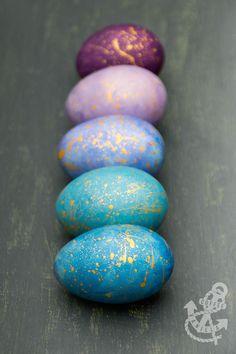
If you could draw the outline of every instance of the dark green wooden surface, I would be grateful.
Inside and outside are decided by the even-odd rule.
[[[236,325],[235,293],[236,231],[235,203],[236,155],[236,0],[131,0],[109,1],[50,0],[46,1],[26,0],[2,0],[0,8],[0,112],[0,154],[1,162],[0,185],[1,192],[0,261],[1,331],[0,354],[65,354],[146,353],[150,354],[235,353],[236,343],[235,333]],[[166,163],[160,174],[160,179],[168,192],[170,203],[169,213],[160,231],[173,248],[176,264],[173,276],[167,285],[159,295],[142,303],[124,306],[106,306],[82,301],[67,294],[55,281],[52,271],[52,264],[57,251],[69,240],[55,220],[54,202],[58,194],[68,181],[58,164],[56,157],[56,150],[59,139],[70,127],[63,111],[64,101],[70,89],[78,80],[74,65],[75,54],[84,39],[94,31],[105,25],[119,22],[132,22],[142,24],[159,34],[166,48],[167,60],[161,76],[167,87],[169,95],[169,103],[165,118],[159,127],[167,146]],[[224,281],[229,289],[226,311],[218,316],[229,318],[229,325],[218,345],[197,343],[187,336],[184,327],[186,312],[182,307],[191,299],[196,302],[218,281]]]

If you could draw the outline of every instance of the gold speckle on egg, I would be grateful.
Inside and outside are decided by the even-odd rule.
[[[135,58],[131,55],[127,53],[120,48],[120,46],[119,42],[117,38],[115,38],[112,40],[112,44],[115,51],[120,55],[127,58],[130,62],[131,64],[135,64]]]
[[[137,34],[137,32],[134,27],[130,26],[128,29],[130,33],[134,35],[135,37]]]
[[[108,293],[105,294],[105,295],[107,298],[111,298],[112,297],[112,293],[110,292]]]
[[[128,257],[128,261],[131,265],[133,262],[133,258],[132,257]]]
[[[112,92],[110,91],[108,91],[107,96],[107,100],[108,102],[112,102],[113,98]]]
[[[115,161],[118,162],[122,163],[126,163],[129,161],[126,159],[119,158]]]
[[[145,150],[145,146],[141,145],[143,146],[140,146],[139,150],[140,152],[144,152]]]
[[[62,159],[64,157],[65,153],[66,152],[62,149],[60,149],[58,155],[59,159]]]
[[[126,263],[127,257],[127,251],[125,246],[124,255],[119,258],[119,260],[124,262],[125,263]]]
[[[129,50],[133,49],[133,45],[131,44],[127,44],[126,47],[127,50]]]
[[[123,148],[122,147],[121,152],[126,155],[128,154],[128,153],[127,149]]]
[[[134,243],[133,239],[132,239],[128,237],[126,237],[125,240],[127,240],[129,243],[131,248],[134,248],[135,247],[135,243]]]
[[[157,146],[157,143],[153,141],[152,141],[148,143],[150,144],[149,145],[153,146]]]
[[[120,103],[116,103],[114,106],[114,108],[119,110],[121,107]]]
[[[151,269],[153,269],[155,265],[155,263],[154,252],[152,248],[152,256]]]
[[[140,285],[141,288],[143,288],[147,285],[146,284],[147,277],[145,276],[143,281]]]

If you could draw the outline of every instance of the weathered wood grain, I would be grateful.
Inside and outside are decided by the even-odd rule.
[[[0,257],[0,278],[1,327],[0,354],[45,354],[146,353],[150,354],[195,353],[235,353],[236,341],[235,337],[236,319],[235,299],[236,227],[235,207],[236,191],[236,121],[235,116],[236,98],[236,2],[232,0],[145,0],[104,0],[100,1],[58,0],[39,1],[33,0],[2,0],[0,8],[0,41],[1,45],[0,66],[0,130],[1,134],[0,145],[1,170],[0,179],[1,198]],[[148,27],[160,36],[166,47],[167,61],[161,76],[169,91],[169,104],[165,119],[159,126],[167,145],[166,163],[159,177],[168,192],[170,203],[169,213],[160,231],[173,248],[176,264],[172,279],[158,296],[141,303],[124,306],[104,306],[79,300],[67,294],[54,279],[52,271],[53,260],[58,250],[68,239],[57,223],[54,214],[54,200],[68,180],[59,166],[56,157],[56,150],[59,139],[68,130],[69,125],[63,111],[64,102],[68,92],[77,80],[74,62],[76,51],[84,39],[95,30],[107,24],[121,22],[135,22]],[[191,299],[197,303],[216,281],[223,281],[228,285],[227,310],[218,316],[229,318],[229,327],[217,346],[194,342],[184,331],[185,311],[183,307]]]

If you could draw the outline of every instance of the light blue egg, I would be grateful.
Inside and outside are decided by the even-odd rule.
[[[67,232],[76,236],[89,230],[106,225],[119,224],[131,224],[144,226],[151,229],[156,230],[162,221],[167,211],[168,205],[168,201],[166,193],[163,187],[154,177],[143,171],[132,167],[115,166],[113,167],[105,167],[88,172],[78,177],[68,184],[58,197],[56,204],[56,210],[57,216]]]
[[[106,166],[123,165],[134,167],[144,170],[152,175],[156,175],[163,163],[165,146],[163,139],[159,132],[149,123],[141,119],[124,115],[107,116],[94,119],[76,126],[65,134],[60,143],[58,149],[58,157],[64,169],[70,176],[74,178],[90,170]]]
[[[58,281],[72,293],[83,298],[90,300],[107,303],[125,303],[137,301],[148,297],[158,292],[171,275],[174,265],[174,261],[172,253],[167,243],[161,236],[154,232],[143,227],[131,225],[112,225],[92,230],[76,238],[68,243],[61,249],[56,258],[54,265],[55,274]]]

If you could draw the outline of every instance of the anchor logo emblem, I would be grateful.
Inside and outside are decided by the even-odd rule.
[[[228,319],[219,319],[215,320],[212,318],[212,314],[217,312],[226,308],[225,298],[228,292],[228,288],[224,283],[218,282],[213,285],[211,290],[207,292],[205,296],[199,300],[199,304],[204,308],[202,310],[198,311],[197,307],[192,300],[187,303],[184,307],[187,311],[188,316],[185,322],[184,326],[187,333],[193,340],[204,343],[208,343],[212,342],[216,345],[218,345],[218,340],[222,338],[222,334],[220,334],[221,329],[227,330],[228,323]]]

